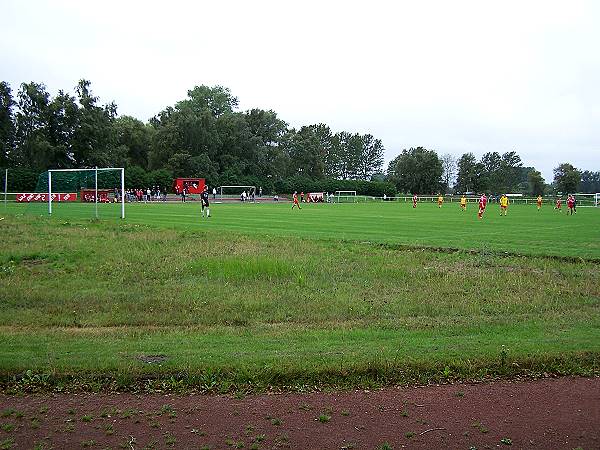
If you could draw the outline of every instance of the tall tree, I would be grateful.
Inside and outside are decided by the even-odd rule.
[[[464,153],[459,159],[457,164],[458,168],[457,178],[455,188],[456,192],[480,192],[485,189],[484,174],[485,169],[483,163],[477,161],[475,157],[472,153]]]
[[[440,159],[442,163],[443,171],[442,180],[445,190],[448,191],[451,187],[455,177],[457,170],[457,158],[451,154],[447,153],[442,155]]]
[[[115,121],[114,125],[116,136],[116,145],[125,147],[127,155],[127,166],[135,165],[147,169],[148,167],[148,156],[154,131],[153,127],[145,124],[139,120],[130,116],[119,116]]]
[[[375,138],[369,134],[361,136],[361,149],[358,174],[360,179],[365,180],[370,180],[373,175],[381,170],[383,165],[383,158],[384,148],[381,140]]]
[[[522,162],[520,156],[516,152],[512,151],[503,154],[501,158],[500,167],[496,176],[497,184],[494,191],[500,193],[516,192],[520,179],[522,166]]]
[[[80,80],[76,88],[77,95],[80,106],[79,124],[73,136],[73,157],[76,164],[80,167],[100,167],[121,166],[126,163],[126,155],[121,151],[117,152],[116,135],[113,125],[116,117],[116,106],[113,102],[102,106],[98,106],[98,98],[92,94],[91,83],[87,80]]]
[[[533,196],[543,195],[545,190],[545,181],[540,172],[534,169],[528,172],[528,177],[529,189],[529,193]]]
[[[389,163],[388,170],[388,180],[395,184],[399,192],[423,194],[431,194],[436,192],[440,189],[441,179],[443,172],[442,164],[436,152],[422,147],[404,149],[401,154]]]
[[[554,169],[554,183],[557,191],[564,194],[576,192],[581,180],[581,174],[574,166],[569,163],[563,163]]]
[[[7,82],[2,81],[0,84],[0,167],[7,167],[10,158],[14,148],[14,139],[15,135],[14,124],[13,108],[16,104],[12,96],[12,92],[10,86]]]
[[[579,188],[580,191],[584,193],[600,193],[600,171],[593,172],[588,170],[584,170],[581,175],[581,182]]]

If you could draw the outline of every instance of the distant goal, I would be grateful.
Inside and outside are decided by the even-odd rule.
[[[357,192],[355,191],[347,191],[341,190],[343,191],[335,191],[334,197],[334,201],[337,203],[356,203],[357,201]]]

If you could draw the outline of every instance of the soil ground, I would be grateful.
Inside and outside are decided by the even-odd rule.
[[[243,398],[210,395],[114,394],[57,394],[14,396],[0,396],[0,448],[30,449],[35,448],[140,448],[225,449],[233,448],[348,449],[406,448],[427,449],[449,448],[456,449],[533,448],[542,449],[600,449],[600,378],[558,378],[533,381],[503,381],[475,384],[459,384],[331,393],[249,395]]]

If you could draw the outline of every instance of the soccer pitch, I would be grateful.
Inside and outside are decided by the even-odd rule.
[[[125,221],[118,220],[118,205],[98,205],[101,221],[92,221],[93,205],[56,204],[52,219],[44,215],[44,205],[10,205],[0,224],[5,239],[0,254],[0,371],[4,385],[19,383],[14,376],[30,370],[51,387],[81,379],[86,383],[116,383],[126,387],[150,380],[158,386],[225,390],[238,386],[347,386],[544,373],[597,374],[600,357],[600,210],[582,207],[572,218],[547,206],[538,212],[534,206],[511,206],[508,217],[500,217],[498,206],[490,205],[483,221],[477,220],[474,204],[465,213],[455,204],[420,204],[415,210],[409,203],[308,204],[292,212],[290,203],[211,204],[211,219],[202,219],[198,202],[183,204],[128,204]]]

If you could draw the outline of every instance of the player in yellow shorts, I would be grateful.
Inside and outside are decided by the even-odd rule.
[[[500,199],[500,206],[501,210],[500,214],[505,216],[507,215],[507,211],[509,204],[509,200],[508,198],[504,193]]]
[[[467,196],[463,195],[460,200],[460,206],[463,211],[466,211],[467,201],[466,197]]]
[[[443,199],[444,200],[442,195],[440,194],[438,197],[437,204],[438,202],[438,208],[441,208],[443,203]]]

